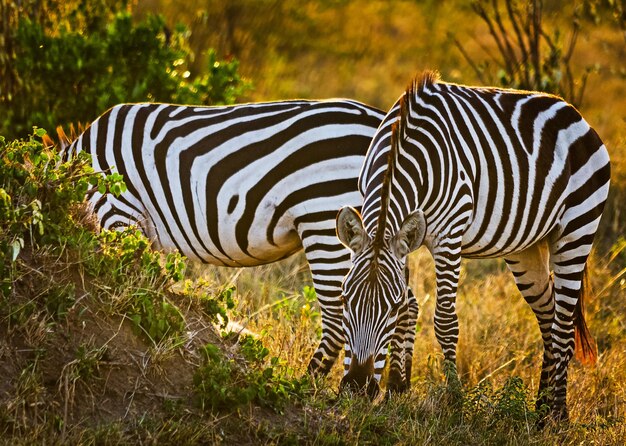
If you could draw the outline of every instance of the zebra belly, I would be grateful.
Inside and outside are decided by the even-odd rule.
[[[561,193],[552,195],[552,199],[539,199],[532,212],[527,208],[528,200],[524,206],[519,202],[519,194],[509,198],[499,197],[496,203],[489,203],[480,197],[474,209],[472,217],[463,234],[462,243],[462,256],[469,258],[486,258],[503,257],[510,254],[522,251],[543,239],[558,227],[559,221],[563,213],[563,202],[565,195],[563,191]],[[548,190],[552,190],[553,185],[549,185]]]
[[[515,215],[515,213],[508,213],[505,219],[503,215],[500,220],[492,220],[486,225],[478,228],[479,223],[475,220],[470,223],[463,235],[461,252],[463,257],[470,258],[491,258],[502,257],[524,250],[547,237],[557,228],[560,216],[562,212],[555,209],[554,212],[543,212],[530,218],[526,213]]]
[[[264,215],[255,215],[255,219],[249,222],[243,219],[232,221],[228,218],[218,216],[218,212],[210,212],[209,215],[217,217],[211,226],[207,224],[207,219],[199,218],[201,224],[191,224],[187,222],[184,230],[170,226],[166,228],[162,223],[156,224],[153,230],[145,231],[153,234],[152,239],[159,248],[168,251],[178,250],[188,258],[219,266],[228,266],[235,267],[264,265],[287,257],[301,249],[300,239],[288,217],[280,218],[276,224],[276,228],[268,239],[267,228],[272,227],[271,212]],[[264,207],[269,210],[275,207],[268,202]],[[159,221],[159,216],[151,216],[150,221]]]

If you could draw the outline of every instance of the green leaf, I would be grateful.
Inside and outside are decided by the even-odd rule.
[[[16,238],[18,239],[14,240],[11,246],[12,249],[11,260],[14,263],[24,245],[24,240],[21,238]]]

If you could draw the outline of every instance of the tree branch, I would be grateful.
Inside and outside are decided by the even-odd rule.
[[[462,55],[476,74],[481,84],[485,84],[485,80],[483,76],[483,72],[473,61],[459,41],[455,38],[453,38],[454,44],[458,48]]]

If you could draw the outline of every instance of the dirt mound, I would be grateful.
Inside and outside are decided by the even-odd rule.
[[[2,303],[2,318],[0,322],[0,372],[4,379],[0,381],[0,431],[9,432],[39,425],[53,416],[60,431],[77,424],[95,425],[144,415],[163,416],[174,408],[190,411],[198,410],[192,399],[193,375],[201,361],[199,350],[209,342],[227,350],[232,346],[225,345],[214,326],[193,302],[171,292],[167,298],[181,310],[186,332],[184,338],[167,338],[155,344],[126,314],[114,310],[114,302],[106,301],[107,290],[91,284],[77,264],[64,261],[50,262],[45,254],[32,255],[25,251],[20,256],[21,269],[30,271],[15,281],[11,297]]]

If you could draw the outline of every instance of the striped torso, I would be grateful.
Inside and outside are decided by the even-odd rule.
[[[218,107],[198,107],[161,104],[137,104],[116,106],[100,117],[68,150],[68,156],[78,150],[86,150],[93,154],[94,169],[105,171],[111,168],[124,176],[129,191],[120,197],[94,195],[91,200],[103,227],[113,227],[136,222],[163,249],[179,249],[184,255],[210,263],[234,266],[258,265],[286,257],[302,247],[297,225],[310,224],[310,235],[315,235],[314,219],[333,219],[338,208],[345,204],[358,205],[360,201],[356,180],[369,142],[382,118],[382,112],[350,100],[288,101]],[[320,231],[319,237],[335,237],[328,230]]]
[[[589,189],[605,194],[609,174],[608,155],[599,137],[574,108],[556,97],[544,94],[506,90],[464,87],[452,84],[436,83],[424,89],[412,103],[408,122],[419,137],[402,145],[410,151],[402,151],[394,179],[390,209],[392,229],[396,230],[403,216],[418,206],[424,211],[428,224],[427,245],[436,246],[440,237],[449,235],[450,231],[462,231],[462,254],[466,257],[495,257],[521,251],[559,229],[559,222],[566,212],[586,211],[589,206],[596,206],[598,201],[586,200]],[[377,134],[368,153],[359,185],[364,194],[363,217],[368,232],[375,231],[379,205],[379,191],[390,142],[391,126],[397,119],[399,108],[397,103],[380,126],[389,130]]]

